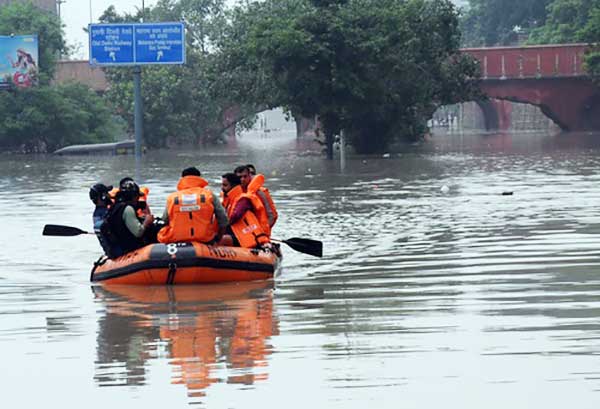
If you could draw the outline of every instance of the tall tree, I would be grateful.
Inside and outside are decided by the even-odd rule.
[[[444,0],[370,0],[318,1],[268,0],[248,5],[246,16],[252,19],[237,48],[243,57],[236,59],[239,64],[249,61],[264,71],[277,90],[275,94],[279,104],[306,117],[318,115],[326,138],[328,157],[332,156],[333,136],[345,129],[358,152],[381,152],[397,137],[414,138],[424,133],[426,121],[439,105],[462,101],[476,94],[477,67],[474,61],[458,52],[460,37],[457,14],[451,2]]]
[[[588,72],[596,83],[600,84],[600,39],[600,0],[553,0],[548,9],[548,16],[546,24],[533,32],[529,42],[533,44],[548,43],[586,42],[590,44],[590,50],[585,57],[585,65]]]
[[[524,30],[528,31],[544,25],[547,13],[546,8],[553,0],[470,0],[462,21],[462,30],[464,34],[464,44],[468,46],[484,46],[505,45],[515,42],[517,38],[517,30]]]
[[[600,40],[600,37],[594,37],[587,25],[594,20],[592,17],[594,12],[600,10],[600,0],[553,0],[547,8],[548,14],[545,25],[533,31],[529,41],[532,44],[549,44],[564,43],[580,41],[586,41],[595,42]]]

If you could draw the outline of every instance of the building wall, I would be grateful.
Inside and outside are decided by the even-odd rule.
[[[54,83],[78,82],[86,85],[98,92],[105,92],[109,86],[103,71],[100,67],[92,67],[87,60],[70,61],[64,60],[66,61],[59,61],[57,65],[57,69],[55,74]]]
[[[56,13],[57,10],[56,5],[56,0],[0,0],[0,6],[15,2],[19,2],[23,3],[27,2],[31,2],[41,8],[52,12]]]

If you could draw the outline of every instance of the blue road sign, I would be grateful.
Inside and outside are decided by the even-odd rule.
[[[134,54],[134,32],[132,24],[99,24],[89,26],[90,59],[90,63],[96,65],[130,65],[135,63]]]
[[[90,53],[90,65],[137,65],[160,64],[185,64],[185,32],[183,23],[170,23],[163,23],[109,24],[90,24],[89,29]]]
[[[184,28],[182,23],[170,23],[152,24],[139,24],[134,27],[135,33],[135,46],[136,62],[139,64],[185,64],[185,43]]]

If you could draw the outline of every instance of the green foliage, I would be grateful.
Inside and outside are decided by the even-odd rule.
[[[533,31],[529,40],[530,44],[549,44],[564,43],[584,41],[598,41],[600,37],[594,40],[587,25],[593,21],[592,16],[600,10],[600,0],[554,0],[548,7],[548,17],[545,25]]]
[[[34,6],[30,3],[20,3],[16,2],[0,7],[0,35],[28,35],[37,34],[39,46],[39,64],[40,71],[39,80],[41,85],[48,84],[53,77],[59,53],[66,51],[66,46],[63,37],[62,29],[57,16]]]
[[[110,111],[99,97],[85,86],[78,84],[67,84],[62,86],[50,87],[44,86],[27,89],[19,89],[0,93],[0,147],[6,150],[13,150],[23,152],[40,152],[51,151],[70,144],[94,143],[112,140],[113,136],[118,132],[118,127],[111,115]]]
[[[380,152],[398,137],[415,138],[423,134],[426,122],[439,105],[458,102],[476,95],[477,66],[473,60],[458,53],[460,39],[457,14],[451,2],[444,0],[408,0],[286,1],[268,0],[262,3],[252,3],[237,14],[245,30],[237,32],[236,45],[226,49],[228,55],[236,55],[229,63],[241,70],[260,72],[274,90],[266,101],[307,117],[318,115],[330,149],[335,135],[344,129],[359,152]]]
[[[600,41],[600,0],[554,0],[548,8],[548,16],[546,24],[533,32],[529,44],[586,42],[592,44],[591,51],[585,56],[585,66],[587,71],[598,84],[600,84],[600,49],[598,45]]]
[[[544,25],[547,13],[546,8],[553,0],[469,0],[469,5],[461,22],[465,46],[483,46],[506,45],[516,42],[517,38],[517,30],[528,31]]]

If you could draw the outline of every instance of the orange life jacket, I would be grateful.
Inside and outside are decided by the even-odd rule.
[[[228,206],[230,201],[228,195],[226,195],[222,190],[220,193],[220,197],[221,203],[226,210]]]
[[[264,175],[258,174],[253,177],[247,188],[246,195],[251,199],[253,206],[255,210],[255,214],[259,221],[264,232],[270,237],[271,233],[271,228],[272,224],[270,223],[266,207],[269,204],[264,204],[258,193],[264,182]]]
[[[267,187],[261,186],[259,190],[259,191],[263,193],[265,198],[266,198],[266,203],[264,203],[263,197],[264,196],[260,195],[259,196],[263,202],[265,208],[269,208],[272,214],[272,220],[270,220],[270,227],[272,228],[276,222],[278,218],[278,213],[273,201],[273,200]],[[268,214],[268,209],[267,212]]]
[[[159,231],[157,238],[160,243],[167,243],[193,241],[207,243],[213,240],[217,232],[214,221],[214,214],[213,195],[211,191],[205,188],[209,182],[198,176],[190,176],[192,175],[181,178],[177,186],[178,191],[173,193],[168,196],[166,206],[169,224]]]
[[[249,248],[253,248],[269,242],[269,236],[264,230],[254,211],[249,211],[245,212],[241,218],[230,226],[233,233],[242,247]],[[229,191],[226,197],[227,205],[226,209],[228,217],[231,217],[237,204],[242,198],[246,198],[250,200],[256,212],[256,206],[262,207],[260,200],[254,196],[243,192],[242,188],[238,185]],[[264,208],[261,210],[264,212]]]

